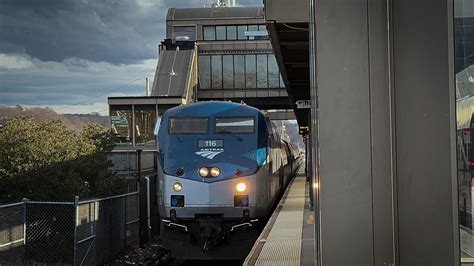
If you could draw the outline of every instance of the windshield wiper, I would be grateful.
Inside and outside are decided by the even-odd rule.
[[[233,137],[240,142],[244,141],[243,140],[240,136],[234,135],[236,134],[230,131],[224,130],[222,130],[215,133],[225,134],[229,135]]]

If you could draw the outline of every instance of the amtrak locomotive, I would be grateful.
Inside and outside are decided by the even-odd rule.
[[[259,233],[259,228],[268,219],[274,205],[297,170],[299,162],[294,149],[286,143],[281,141],[277,132],[268,118],[264,113],[250,106],[228,102],[199,102],[168,109],[157,124],[158,130],[157,141],[158,145],[159,185],[158,201],[161,217],[161,237],[164,247],[172,251],[173,257],[185,259],[212,258],[244,258],[250,250]]]

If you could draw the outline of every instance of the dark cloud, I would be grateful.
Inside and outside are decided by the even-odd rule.
[[[87,104],[106,103],[106,97],[117,94],[96,97],[110,91],[127,95],[144,95],[144,81],[140,80],[117,91],[114,89],[145,75],[152,77],[157,63],[157,46],[165,37],[165,22],[167,9],[171,7],[201,7],[212,2],[211,0],[0,0],[0,105],[67,105],[87,100]],[[243,6],[261,5],[262,0],[236,0],[237,4]],[[84,113],[92,111],[85,106]]]
[[[156,4],[148,7],[140,6],[134,1],[65,1],[61,0],[43,1],[28,1],[2,0],[0,4],[0,14],[1,18],[0,31],[2,35],[0,46],[0,52],[7,53],[17,53],[22,52],[44,61],[61,61],[69,57],[75,57],[95,61],[104,61],[119,64],[124,64],[154,57],[157,45],[164,29],[163,20],[165,11],[162,6]]]
[[[211,1],[197,0],[160,0],[154,1],[108,0],[3,0],[0,3],[0,53],[24,53],[44,61],[61,61],[69,57],[75,57],[95,61],[103,61],[118,64],[126,64],[156,57],[157,44],[164,38],[166,10],[170,7],[190,7],[202,6]],[[257,0],[241,0],[242,4],[246,5],[262,2]]]

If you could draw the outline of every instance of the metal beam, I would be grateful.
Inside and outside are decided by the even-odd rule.
[[[272,120],[296,120],[296,117],[294,112],[292,111],[279,111],[275,112],[268,112],[268,117]]]

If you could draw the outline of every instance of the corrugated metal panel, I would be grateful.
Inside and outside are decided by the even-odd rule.
[[[153,82],[152,96],[174,96],[185,97],[187,86],[187,81],[189,77],[192,64],[192,61],[194,50],[163,50],[160,55],[159,62],[156,71],[154,83]]]
[[[271,231],[265,241],[265,243],[254,265],[293,265],[297,266],[300,265],[300,260],[302,236],[302,227],[304,222],[303,211],[304,213],[305,195],[305,177],[296,177],[291,187],[283,207],[278,215]]]

